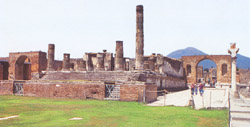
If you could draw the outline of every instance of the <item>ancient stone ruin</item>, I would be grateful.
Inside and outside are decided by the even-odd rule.
[[[124,57],[123,41],[118,41],[114,42],[116,45],[115,56],[113,53],[105,51],[94,53],[91,52],[83,54],[83,58],[70,58],[70,53],[63,53],[63,61],[57,60],[54,59],[56,46],[53,44],[48,44],[48,52],[36,51],[38,52],[14,52],[10,53],[8,58],[0,58],[0,95],[11,94],[29,96],[54,97],[91,99],[110,100],[133,101],[143,100],[148,102],[156,100],[157,96],[157,91],[165,89],[170,90],[179,90],[186,89],[188,83],[197,82],[197,73],[196,69],[198,62],[204,59],[212,59],[217,65],[217,79],[219,82],[228,83],[231,81],[231,58],[229,55],[185,56],[180,59],[173,59],[159,54],[151,53],[153,54],[145,57],[144,52],[143,14],[143,13],[143,6],[139,4],[136,8],[136,51],[135,58],[130,58]],[[223,65],[225,69],[223,73]]]

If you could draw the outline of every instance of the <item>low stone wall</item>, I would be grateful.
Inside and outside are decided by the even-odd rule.
[[[12,95],[13,93],[13,81],[7,81],[1,80],[0,83],[0,95]]]
[[[104,100],[105,96],[105,82],[93,81],[55,81],[34,80],[32,81],[21,81],[23,82],[18,81],[21,85],[22,83],[23,90],[22,94],[25,96],[33,96],[49,98],[68,98],[89,99],[93,99]],[[155,91],[157,90],[157,86],[152,84],[148,84],[141,82],[129,82],[127,83],[119,83],[120,87],[120,100],[123,101],[135,101],[142,100],[144,90],[149,91]],[[13,95],[13,81],[2,81],[4,80],[0,81],[0,95]],[[156,100],[157,96],[157,93],[146,93],[146,98],[150,97],[150,101]]]
[[[153,85],[146,85],[145,94],[145,99],[146,103],[147,103],[151,102],[156,101],[158,96],[156,95],[158,94],[157,91],[157,86]]]
[[[120,90],[120,100],[123,101],[137,101],[142,99],[143,93],[144,88],[145,90],[145,85],[121,85]]]
[[[25,82],[23,86],[24,92],[24,96],[32,96],[47,97],[66,98],[71,98],[90,99],[94,99],[103,100],[105,95],[105,84],[104,86],[103,82],[83,82],[79,83],[55,82]]]

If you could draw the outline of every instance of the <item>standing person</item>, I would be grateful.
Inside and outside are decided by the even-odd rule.
[[[204,87],[203,83],[200,83],[199,88],[200,96],[203,96],[204,90],[203,91]]]
[[[197,95],[198,89],[198,84],[196,82],[194,85],[194,90],[196,95]]]
[[[211,88],[212,86],[212,84],[210,82],[210,78],[208,78],[208,83]]]
[[[194,95],[194,83],[192,83],[190,87],[191,87],[191,95]]]

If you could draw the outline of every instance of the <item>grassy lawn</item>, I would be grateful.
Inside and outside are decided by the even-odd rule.
[[[19,117],[11,119],[5,120],[0,121],[0,127],[84,127],[90,127],[94,126],[101,127],[166,127],[224,127],[228,126],[228,114],[227,110],[201,110],[197,111],[192,109],[189,107],[151,107],[136,103],[136,102],[103,101],[93,100],[67,99],[49,99],[33,97],[9,96],[0,96],[0,118],[15,115],[19,115]],[[67,120],[73,117],[80,117],[84,120],[77,120],[73,121]]]

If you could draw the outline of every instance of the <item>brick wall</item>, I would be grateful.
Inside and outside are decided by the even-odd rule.
[[[12,95],[13,93],[13,81],[0,81],[0,95]]]
[[[120,90],[120,100],[123,101],[137,101],[141,99],[142,99],[143,93],[144,88],[145,90],[145,85],[141,84],[143,85],[121,85]]]
[[[156,100],[157,100],[157,86],[156,86],[152,84],[150,85],[146,85],[146,90],[145,95],[146,95],[145,99],[148,104],[148,102],[152,102]]]
[[[23,92],[24,96],[33,96],[49,98],[71,98],[90,99],[94,99],[103,100],[105,96],[105,86],[104,82],[67,82],[57,81],[53,82],[49,81],[25,81],[27,82],[23,82]],[[123,101],[138,101],[138,100],[142,101],[143,97],[143,91],[157,91],[157,87],[155,85],[151,84],[147,84],[140,82],[133,82],[135,83],[121,84],[120,91],[120,100]],[[13,95],[13,81],[0,81],[0,95]],[[157,92],[146,92],[146,101],[149,102],[156,100],[157,96]]]
[[[105,86],[103,83],[99,82],[83,82],[79,83],[55,82],[26,82],[23,86],[24,92],[24,96],[34,96],[45,97],[54,98],[52,97],[61,98],[72,98],[91,99],[96,99],[103,100],[105,95]]]
[[[0,80],[3,80],[3,64],[2,66],[0,62]]]

